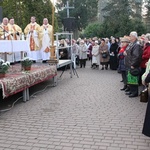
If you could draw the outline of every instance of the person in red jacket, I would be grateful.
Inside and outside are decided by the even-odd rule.
[[[140,66],[141,70],[140,77],[140,81],[139,81],[141,84],[141,77],[145,71],[146,67],[146,63],[147,63],[150,57],[150,33],[147,33],[145,36],[144,41],[145,45],[144,43],[142,58],[142,61]]]
[[[120,72],[122,76],[123,84],[124,82],[124,87],[121,89],[120,90],[122,91],[127,89],[127,74],[126,76],[127,72],[126,74],[126,69],[124,61],[124,52],[127,47],[129,43],[129,37],[124,37],[122,38],[121,39],[121,46],[120,44],[121,47],[118,54],[119,63],[118,70]]]

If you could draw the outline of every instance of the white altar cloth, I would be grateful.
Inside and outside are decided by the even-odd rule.
[[[23,52],[26,52],[27,53],[27,57],[28,55],[29,57],[30,49],[28,42],[24,40],[0,40],[0,55],[1,53],[0,57],[6,61],[6,60],[10,62],[14,62],[19,61],[23,58]]]
[[[6,53],[4,52],[10,53],[21,52],[21,51],[25,52],[29,52],[30,50],[30,48],[28,42],[25,40],[0,40],[0,53]]]

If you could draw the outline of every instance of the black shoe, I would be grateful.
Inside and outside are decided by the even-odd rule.
[[[127,87],[125,90],[125,92],[129,92],[131,90]]]
[[[131,95],[132,94],[129,90],[129,92],[124,93],[127,95]]]
[[[15,62],[11,62],[10,65],[15,65]]]
[[[129,98],[138,97],[138,94],[131,94],[130,93]]]
[[[104,70],[104,68],[100,69],[103,70]]]
[[[126,90],[127,86],[124,86],[121,90],[120,88],[121,91]]]
[[[123,80],[119,81],[122,82],[123,82]]]
[[[44,60],[43,59],[42,63],[46,63],[48,61]]]
[[[93,66],[93,69],[96,69],[96,66]]]

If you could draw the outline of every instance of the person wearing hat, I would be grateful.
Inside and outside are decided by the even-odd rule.
[[[126,69],[124,61],[124,56],[125,58],[124,53],[124,52],[127,47],[129,43],[129,38],[128,37],[125,37],[121,38],[121,46],[120,44],[121,47],[118,54],[119,63],[118,70],[121,74],[122,76],[122,80],[124,84],[124,87],[121,89],[119,90],[123,90],[122,91],[126,89],[127,87],[127,82]]]
[[[98,42],[96,39],[94,46],[92,48],[92,68],[95,69],[97,68],[98,69],[100,64],[100,60],[99,51],[99,47]]]
[[[80,64],[80,68],[82,68],[82,65],[85,69],[87,57],[87,47],[84,42],[84,40],[81,40],[79,46],[79,56]]]
[[[130,34],[130,43],[127,47],[124,53],[125,57],[125,62],[126,70],[128,73],[132,71],[137,70],[139,69],[142,58],[142,48],[140,44],[139,44],[137,40],[138,38],[137,32],[133,31]],[[130,84],[129,86],[129,89],[124,90],[127,91],[126,95],[129,95],[130,98],[135,97],[139,96],[138,95],[138,83],[134,84]],[[137,77],[137,79],[139,78],[139,74],[135,74],[137,75],[132,75]]]

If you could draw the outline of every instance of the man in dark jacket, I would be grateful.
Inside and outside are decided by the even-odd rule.
[[[137,37],[137,32],[134,31],[130,33],[130,42],[131,42],[126,49],[124,53],[125,57],[125,64],[127,71],[127,72],[131,70],[132,69],[139,69],[142,58],[142,48],[138,42],[137,41],[138,35]],[[138,95],[138,84],[136,85],[130,84],[129,87],[130,90],[126,93],[127,96],[128,94],[130,98],[135,97],[139,96]],[[138,74],[137,77],[138,79]]]

